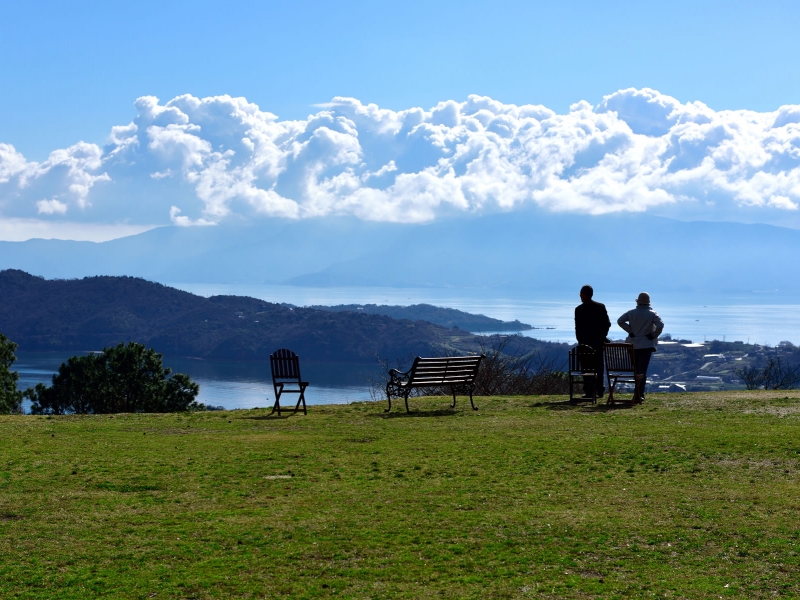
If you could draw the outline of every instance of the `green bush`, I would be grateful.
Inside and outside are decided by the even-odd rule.
[[[60,366],[57,374],[53,376],[52,386],[48,387],[41,383],[25,391],[24,395],[32,401],[31,411],[35,414],[93,414],[151,412],[175,412],[205,408],[195,401],[200,387],[186,375],[178,373],[170,377],[171,369],[162,365],[162,355],[135,342],[131,342],[126,345],[122,344],[85,356],[74,356]]]
[[[0,413],[4,414],[21,412],[21,404],[23,395],[17,388],[18,373],[10,369],[11,365],[15,362],[16,358],[14,353],[18,345],[10,340],[0,333]]]

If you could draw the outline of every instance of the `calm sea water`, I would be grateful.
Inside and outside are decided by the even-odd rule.
[[[487,290],[345,287],[320,288],[268,285],[169,284],[174,287],[204,296],[225,294],[248,296],[272,302],[286,302],[300,306],[366,303],[397,305],[425,303],[453,308],[505,320],[517,319],[538,328],[523,334],[540,339],[572,343],[574,339],[573,310],[579,302],[578,294],[554,296],[512,294]],[[791,303],[792,299],[766,293],[754,293],[749,295],[720,297],[712,295],[688,294],[653,295],[653,306],[666,324],[665,332],[677,338],[699,342],[717,339],[774,345],[785,340],[800,345],[800,304]],[[187,373],[200,385],[200,402],[229,409],[272,406],[274,399],[268,365],[263,363],[208,361],[165,357],[165,363],[175,371]],[[302,364],[304,378],[312,382],[306,393],[307,404],[344,403],[371,399],[368,380],[377,376],[377,367],[372,365],[332,365]],[[19,388],[24,389],[38,382],[48,383],[60,364],[74,353],[20,353],[14,367],[20,374]],[[596,294],[596,299],[606,304],[613,324],[610,336],[618,339],[625,335],[615,322],[617,317],[634,306],[638,290],[625,294]]]
[[[165,356],[163,363],[175,372],[187,373],[200,387],[199,401],[207,405],[220,406],[229,409],[271,407],[275,400],[268,363],[246,362],[208,361]],[[302,378],[311,383],[305,394],[307,405],[342,403],[370,400],[370,380],[378,377],[378,367],[371,365],[344,365],[301,363]],[[60,364],[80,352],[53,352],[41,353],[17,352],[17,359],[12,368],[19,373],[18,387],[23,390],[41,383],[50,384],[53,374],[57,372]],[[282,405],[295,402],[298,396],[294,395],[282,400]],[[30,404],[27,400],[23,403],[25,411],[29,412]]]
[[[572,343],[574,339],[574,307],[580,303],[577,291],[572,295],[515,294],[482,289],[395,288],[345,287],[316,288],[274,285],[202,284],[178,284],[168,285],[202,296],[230,294],[248,296],[272,302],[286,302],[300,306],[366,303],[394,305],[406,305],[423,303],[454,308],[503,320],[517,319],[538,328],[523,334],[540,339]],[[722,296],[711,294],[652,294],[653,307],[666,323],[665,332],[677,338],[699,342],[716,339],[774,345],[785,340],[800,344],[800,305],[790,298],[771,293],[753,293],[748,295]],[[632,290],[628,293],[608,293],[596,292],[595,299],[606,304],[612,323],[611,338],[621,337],[625,334],[616,324],[616,319],[627,310],[635,307],[635,299],[641,289]]]

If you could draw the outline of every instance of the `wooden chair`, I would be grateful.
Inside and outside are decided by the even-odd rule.
[[[293,413],[297,413],[302,402],[304,415],[307,414],[304,392],[309,383],[301,380],[298,355],[287,349],[279,349],[270,355],[271,372],[275,396],[275,402],[271,414],[278,412],[279,417],[281,413],[280,396],[285,393],[298,393],[299,397]],[[296,388],[286,388],[287,385],[296,385]]]
[[[596,403],[597,397],[597,386],[603,382],[598,382],[597,356],[594,349],[590,346],[586,345],[579,345],[569,351],[569,388],[570,402],[575,402],[586,399],[579,396],[575,397],[574,388],[576,383],[582,383],[585,385],[589,380],[593,380],[592,393],[592,403]]]
[[[608,386],[608,405],[617,402],[625,402],[640,403],[641,399],[638,395],[639,385],[636,385],[646,376],[636,373],[635,355],[633,345],[625,343],[605,343],[604,348],[604,355]],[[618,383],[630,383],[634,385],[634,394],[632,400],[617,400],[614,396],[614,392]]]

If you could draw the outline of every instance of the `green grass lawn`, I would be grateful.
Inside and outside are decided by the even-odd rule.
[[[310,598],[336,596],[350,598],[722,598],[800,597],[800,391],[654,395],[637,408],[572,407],[561,397],[477,398],[478,413],[463,398],[452,412],[446,398],[413,399],[411,416],[398,407],[385,415],[385,403],[310,407],[309,414],[269,419],[264,410],[185,414],[46,417],[0,416],[0,598]]]

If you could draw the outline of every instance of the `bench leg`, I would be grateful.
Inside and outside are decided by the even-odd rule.
[[[455,388],[451,388],[452,395],[453,397],[453,401],[451,405],[451,408],[455,408],[456,402],[456,393]]]
[[[476,407],[473,401],[473,395],[471,390],[470,392],[470,402],[473,410],[477,411],[478,409],[478,407]]]
[[[404,396],[405,404],[407,413],[410,413],[410,410],[408,404],[408,394],[407,392]]]
[[[384,412],[389,412],[391,409],[391,395],[389,391],[389,385],[387,384],[386,388],[386,392],[388,401],[388,405],[387,409],[384,410]]]

